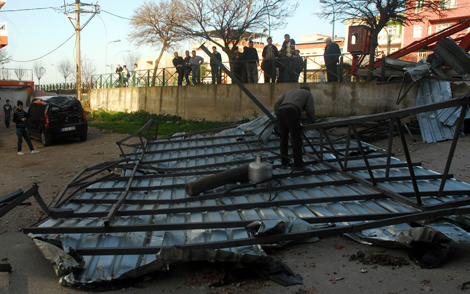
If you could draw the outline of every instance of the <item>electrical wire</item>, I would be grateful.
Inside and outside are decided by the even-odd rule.
[[[49,55],[57,50],[70,40],[72,37],[76,35],[76,33],[73,33],[72,35],[61,44],[57,47],[51,51],[37,58],[36,58],[29,60],[23,61],[15,60],[11,60],[9,61],[22,63],[25,62],[30,62],[38,60],[44,57]]]
[[[2,8],[1,12],[19,12],[26,11],[39,10],[52,9],[56,10],[61,8],[59,7],[45,7],[41,8],[29,8],[21,9],[7,10],[3,10]]]
[[[127,20],[132,20],[132,19],[120,16],[112,13],[105,10],[101,9],[101,12],[104,12],[116,17]]]

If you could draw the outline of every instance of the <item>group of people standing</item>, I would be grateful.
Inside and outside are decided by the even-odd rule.
[[[183,85],[183,79],[185,79],[187,85],[191,85],[190,78],[189,80],[189,75],[192,74],[192,79],[193,85],[197,85],[201,83],[201,71],[200,67],[204,62],[204,58],[200,56],[196,55],[196,51],[192,49],[191,56],[189,50],[186,50],[184,58],[178,55],[178,52],[174,52],[173,64],[175,67],[178,74],[178,85],[181,86]]]
[[[128,87],[129,77],[130,79],[131,75],[126,65],[122,66],[122,68],[120,64],[118,64],[116,69],[115,73],[118,74],[118,82],[121,86]],[[135,68],[137,65],[138,64],[135,64]]]
[[[270,36],[267,40],[268,45],[264,47],[262,54],[263,59],[262,66],[263,72],[264,70],[265,83],[272,83],[276,82],[280,83],[285,82],[298,82],[300,74],[304,68],[304,61],[300,55],[300,51],[295,48],[296,43],[294,39],[291,39],[289,34],[285,34],[283,43],[279,51],[272,43],[272,39]]]
[[[262,60],[261,65],[259,59],[258,52],[252,40],[248,41],[248,46],[243,47],[243,52],[240,51],[238,47],[234,47],[234,55],[231,61],[231,72],[243,83],[258,83],[259,77],[259,69],[264,70],[264,83],[273,83],[298,82],[300,74],[304,69],[304,60],[300,55],[300,51],[296,49],[296,43],[294,39],[290,38],[290,34],[285,34],[283,42],[280,50],[274,45],[271,37],[267,37],[267,44],[262,51]],[[183,79],[186,79],[186,84],[190,85],[189,75],[192,73],[192,81],[194,85],[201,84],[200,67],[204,61],[203,57],[196,55],[196,51],[192,49],[192,56],[190,56],[188,49],[184,58],[178,55],[178,52],[174,52],[173,64],[178,74],[178,85],[183,85]],[[338,81],[337,67],[338,59],[341,55],[341,51],[338,45],[331,40],[331,38],[327,38],[324,56],[325,64],[327,73],[325,79],[329,82]],[[212,76],[212,84],[221,84],[221,69],[216,59],[221,62],[222,60],[221,54],[217,51],[217,46],[212,46],[213,56],[210,61],[211,72]]]

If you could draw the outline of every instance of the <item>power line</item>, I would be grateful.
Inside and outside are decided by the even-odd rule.
[[[43,7],[41,8],[29,8],[23,9],[7,10],[3,10],[2,8],[1,12],[17,12],[28,11],[37,10],[54,9],[60,9],[60,7]]]
[[[101,11],[109,14],[116,17],[127,20],[132,20],[129,18],[123,17],[112,13],[105,10],[101,9]]]
[[[22,63],[26,62],[30,62],[38,60],[46,56],[51,54],[52,53],[57,50],[70,40],[76,33],[75,33],[70,36],[70,37],[57,47],[51,51],[46,54],[43,55],[37,58],[29,60],[23,61],[13,60],[11,60],[9,61]]]

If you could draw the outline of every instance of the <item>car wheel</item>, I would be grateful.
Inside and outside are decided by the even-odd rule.
[[[80,136],[79,139],[81,141],[86,141],[87,139],[87,134],[83,134],[85,135]]]
[[[51,139],[46,135],[44,131],[41,131],[41,141],[44,146],[48,146],[51,145]]]

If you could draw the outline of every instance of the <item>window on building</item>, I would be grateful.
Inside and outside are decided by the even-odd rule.
[[[456,8],[457,6],[457,0],[440,0],[440,9],[449,9]]]
[[[394,26],[388,26],[387,29],[388,33],[391,38],[394,38],[398,36],[399,34],[399,29],[397,25],[392,25]]]
[[[436,28],[436,32],[442,31],[443,30],[453,25],[454,24],[439,24],[441,25],[437,25]]]
[[[416,3],[416,13],[419,13],[424,11],[424,8],[425,4],[424,0],[417,0]]]
[[[431,24],[428,24],[427,31],[427,36],[431,35],[431,28],[432,28]]]
[[[426,60],[427,56],[427,52],[418,52],[418,61],[422,59]]]
[[[422,37],[423,25],[415,25],[414,28],[413,34],[413,38],[420,38]]]

